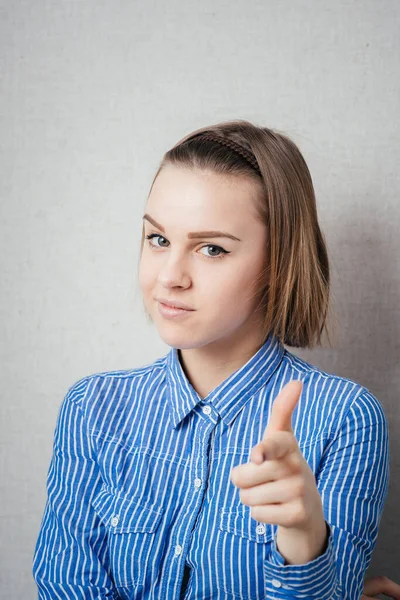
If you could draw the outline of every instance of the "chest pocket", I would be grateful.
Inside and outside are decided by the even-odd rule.
[[[106,529],[108,552],[112,578],[116,586],[122,587],[144,585],[150,561],[157,530],[160,524],[163,510],[147,504],[139,504],[129,497],[115,495],[103,489],[93,500],[92,505]]]
[[[266,600],[266,595],[263,570],[263,564],[269,552],[274,535],[274,526],[257,521],[250,516],[250,507],[243,505],[231,510],[221,509],[219,513],[219,551],[222,555],[223,562],[234,567],[226,570],[227,575],[218,585],[226,594],[243,599]]]

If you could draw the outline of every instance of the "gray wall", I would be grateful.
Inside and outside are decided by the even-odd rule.
[[[56,416],[65,392],[79,377],[99,371],[139,366],[151,362],[168,350],[145,320],[136,281],[142,210],[150,182],[162,154],[186,133],[205,124],[240,117],[287,132],[298,143],[307,160],[315,182],[321,221],[332,257],[334,306],[340,322],[334,348],[301,352],[302,356],[327,370],[351,378],[368,387],[382,401],[391,429],[391,476],[390,491],[369,573],[399,577],[400,519],[398,515],[400,423],[398,410],[400,325],[399,81],[400,3],[396,0],[333,1],[329,0],[232,1],[220,0],[155,2],[90,0],[2,0],[0,18],[1,92],[0,102],[1,278],[1,528],[1,597],[13,600],[37,597],[31,571],[32,556],[45,501],[45,481],[50,459]]]

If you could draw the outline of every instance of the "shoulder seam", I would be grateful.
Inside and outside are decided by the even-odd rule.
[[[88,379],[96,377],[101,378],[106,378],[110,377],[121,378],[134,376],[143,374],[153,370],[161,369],[165,367],[165,357],[162,357],[150,364],[135,368],[131,369],[126,369],[96,372],[86,376],[81,379],[83,380]],[[78,383],[82,380],[79,380],[75,383]]]
[[[311,372],[316,373],[322,377],[341,381],[348,382],[361,389],[368,391],[366,388],[359,383],[351,379],[334,373],[330,373],[322,369],[317,366],[307,362],[286,350],[285,349],[286,355],[293,369],[300,373],[305,374]],[[298,368],[295,363],[295,360],[300,362],[304,367],[303,371]]]

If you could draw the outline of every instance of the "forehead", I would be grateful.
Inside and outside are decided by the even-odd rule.
[[[259,223],[257,205],[260,201],[260,188],[248,178],[236,176],[221,175],[210,171],[196,170],[168,165],[160,173],[154,183],[146,205],[146,212],[159,222],[167,226],[178,218],[181,223],[199,228],[203,223],[205,227],[220,225],[238,227],[241,231],[245,227]]]

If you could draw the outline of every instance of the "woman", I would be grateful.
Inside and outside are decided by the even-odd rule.
[[[78,381],[68,391],[60,410],[55,433],[54,452],[48,475],[48,497],[34,557],[34,574],[41,598],[105,598],[138,599],[221,598],[360,599],[364,575],[371,558],[388,489],[389,458],[387,422],[379,401],[366,389],[352,381],[326,373],[291,354],[284,346],[313,347],[327,329],[329,290],[329,261],[318,221],[311,176],[298,147],[285,136],[242,120],[222,123],[191,133],[167,152],[155,176],[144,211],[139,280],[146,313],[171,351],[148,366],[133,369],[93,374]]]

